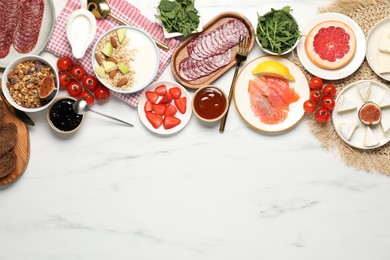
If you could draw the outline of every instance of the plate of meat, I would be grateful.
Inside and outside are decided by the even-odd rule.
[[[296,125],[304,115],[303,104],[305,100],[309,99],[310,90],[306,79],[302,71],[293,63],[287,59],[275,56],[263,56],[248,62],[240,72],[235,85],[234,94],[234,99],[235,105],[242,119],[252,127],[260,131],[270,133],[276,133],[285,131]],[[258,72],[259,67],[262,66],[262,71]],[[288,77],[281,77],[285,75]]]
[[[33,54],[37,55],[42,52],[50,37],[54,28],[55,16],[55,11],[51,0],[32,0],[28,1],[12,0],[0,0],[0,18],[2,22],[0,24],[0,67],[4,68],[15,59],[27,54]]]
[[[255,41],[254,34],[254,30],[249,20],[240,14],[233,12],[226,12],[219,15],[206,24],[203,28],[202,32],[194,35],[181,44],[175,51],[172,56],[171,69],[174,76],[178,82],[188,88],[197,89],[205,85],[209,85],[236,63],[235,59],[236,45],[238,44],[240,36],[246,37],[250,37],[250,41],[249,50],[251,50]]]

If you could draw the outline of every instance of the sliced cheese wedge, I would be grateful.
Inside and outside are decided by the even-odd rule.
[[[390,128],[390,120],[388,119],[382,118],[381,121],[381,126],[384,133],[385,133],[389,132]]]
[[[370,95],[371,89],[371,82],[364,82],[358,85],[358,89],[359,93],[362,98],[364,102],[367,102]]]
[[[381,108],[385,107],[390,106],[390,90],[387,90],[383,95],[379,103],[379,105]]]
[[[381,34],[379,42],[379,51],[390,54],[390,29],[388,28],[384,28],[381,33]]]
[[[374,133],[369,126],[367,126],[364,138],[363,145],[366,147],[370,147],[375,146],[379,144],[379,140],[375,134]]]
[[[389,53],[379,52],[378,55],[378,70],[379,74],[381,74],[390,73],[390,55]]]
[[[343,112],[350,111],[356,109],[357,105],[345,96],[340,96],[338,100],[338,105],[337,112],[341,113]]]
[[[357,127],[358,127],[358,123],[356,122],[351,121],[349,122],[345,122],[341,123],[338,127],[338,129],[340,133],[345,139],[349,141],[351,138]]]

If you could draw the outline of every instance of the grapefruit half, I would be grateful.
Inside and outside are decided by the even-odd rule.
[[[305,41],[305,50],[308,57],[311,61],[313,63],[317,66],[324,69],[335,70],[343,67],[351,61],[355,53],[356,47],[356,38],[354,33],[348,25],[339,21],[325,21],[315,26],[308,34]]]

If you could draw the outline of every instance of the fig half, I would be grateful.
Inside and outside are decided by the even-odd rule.
[[[370,125],[370,126],[378,124],[381,120],[382,113],[381,109],[376,103],[369,101],[368,101],[361,107],[358,113],[358,114],[360,121],[366,125]]]

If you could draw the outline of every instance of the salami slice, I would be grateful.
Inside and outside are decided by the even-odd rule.
[[[14,37],[14,46],[17,51],[21,53],[27,53],[31,51],[35,46],[37,42],[40,31],[42,21],[44,12],[44,0],[22,0],[20,8],[20,19],[17,25]]]
[[[18,0],[0,0],[0,16],[1,20],[0,27],[0,58],[3,58],[7,56],[10,50],[13,41],[13,37],[18,20],[20,16],[19,6],[21,2]]]

